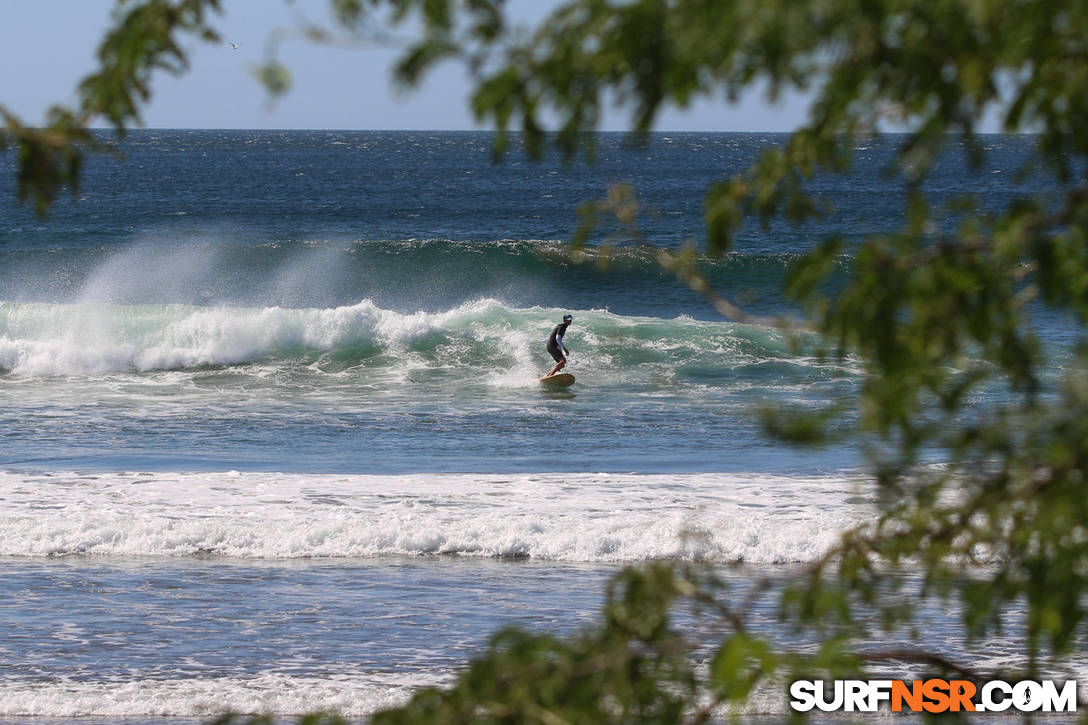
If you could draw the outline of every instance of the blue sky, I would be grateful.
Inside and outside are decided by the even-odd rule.
[[[290,35],[280,46],[279,58],[292,70],[295,85],[288,95],[270,107],[266,93],[251,73],[264,57],[266,42],[279,28],[290,32],[303,12],[314,21],[324,19],[327,0],[223,0],[225,13],[213,21],[225,40],[240,44],[240,48],[192,42],[191,72],[179,79],[164,73],[155,77],[153,98],[145,113],[145,124],[153,128],[274,128],[462,130],[479,128],[468,109],[469,81],[463,70],[452,64],[439,69],[421,87],[407,94],[396,89],[389,72],[397,51],[372,47],[350,49],[320,46]],[[0,0],[0,102],[30,124],[41,122],[46,108],[57,102],[73,102],[77,82],[93,68],[96,45],[108,26],[114,0]],[[660,119],[656,131],[789,131],[804,120],[804,107],[798,98],[771,108],[755,93],[738,106],[728,108],[724,102],[705,101],[686,111],[667,111]],[[512,17],[528,22],[543,16],[557,0],[510,0]],[[628,115],[619,110],[605,117],[605,130],[625,129]]]

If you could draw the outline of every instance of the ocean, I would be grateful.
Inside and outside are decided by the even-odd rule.
[[[606,580],[627,564],[657,560],[706,562],[741,586],[754,577],[783,576],[820,556],[843,530],[872,518],[877,500],[857,445],[846,439],[818,449],[792,447],[766,437],[755,413],[763,405],[845,406],[849,419],[862,376],[859,361],[822,358],[819,340],[720,319],[705,300],[659,268],[650,244],[676,249],[705,235],[701,204],[710,183],[747,167],[762,149],[785,140],[778,134],[657,133],[641,146],[616,133],[598,136],[596,161],[527,160],[516,148],[495,165],[488,133],[137,130],[119,143],[118,154],[89,158],[78,193],[60,198],[44,220],[16,201],[12,153],[0,157],[0,723],[171,725],[204,722],[227,708],[245,713],[335,710],[355,720],[405,700],[417,686],[448,683],[497,628],[509,624],[568,634],[595,621]],[[891,135],[858,146],[854,172],[812,181],[836,211],[799,228],[779,221],[746,226],[727,255],[702,265],[722,294],[762,317],[799,314],[779,290],[792,262],[831,233],[855,242],[868,234],[893,231],[902,219],[902,183],[884,173],[898,140]],[[988,166],[974,170],[955,152],[942,160],[928,186],[938,202],[976,191],[991,205],[1048,188],[1012,173],[1031,156],[1031,138],[990,136]],[[614,183],[631,183],[639,196],[641,239],[598,233],[580,257],[569,254],[581,204],[603,197]],[[567,336],[574,386],[553,391],[536,382],[552,365],[544,343],[565,312],[575,318]],[[1012,639],[995,638],[968,653],[978,663],[1003,665],[1022,657]],[[944,604],[931,604],[932,640],[954,649],[960,631]],[[1041,308],[1037,320],[1045,340],[1068,341],[1067,322]],[[789,713],[781,697],[750,702],[748,714],[776,718]],[[832,286],[850,275],[849,252],[838,260]],[[768,609],[760,622],[774,632],[776,614]]]

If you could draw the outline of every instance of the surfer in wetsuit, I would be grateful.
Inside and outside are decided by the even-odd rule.
[[[563,341],[563,337],[572,321],[572,316],[569,314],[564,314],[562,323],[554,327],[550,334],[547,345],[547,349],[549,353],[557,363],[549,373],[545,377],[552,376],[561,370],[566,364],[566,355],[570,354]]]

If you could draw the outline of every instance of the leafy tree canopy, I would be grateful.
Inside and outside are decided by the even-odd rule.
[[[474,75],[471,105],[479,121],[497,127],[496,150],[502,152],[509,131],[520,131],[531,155],[553,142],[567,154],[590,153],[603,108],[615,102],[631,110],[631,131],[644,135],[664,107],[685,107],[701,96],[733,101],[748,88],[763,87],[771,98],[798,89],[811,98],[808,121],[744,173],[711,186],[705,201],[706,239],[699,251],[661,252],[661,260],[733,318],[747,320],[742,310],[715,296],[698,274],[698,254],[724,254],[742,223],[782,216],[800,224],[822,208],[807,189],[814,174],[847,172],[857,140],[886,128],[904,129],[892,169],[908,190],[901,228],[847,248],[841,239],[821,240],[791,274],[784,293],[799,303],[831,355],[856,355],[866,366],[853,436],[881,444],[872,470],[883,493],[881,514],[786,586],[756,586],[743,597],[696,568],[656,566],[626,572],[612,583],[599,627],[567,640],[515,631],[501,633],[449,691],[423,691],[404,708],[378,716],[377,722],[566,722],[707,720],[719,703],[742,700],[761,682],[803,673],[844,676],[888,660],[921,662],[937,672],[974,676],[969,667],[913,645],[891,653],[867,651],[860,608],[879,611],[882,624],[909,637],[913,598],[939,595],[958,601],[969,637],[992,633],[1013,604],[1026,610],[1022,639],[1030,676],[1074,651],[1083,636],[1088,575],[1088,353],[1083,334],[1088,308],[1088,188],[1083,177],[1088,144],[1088,3],[1065,0],[631,0],[567,0],[536,28],[512,28],[500,0],[331,0],[336,27],[309,29],[313,39],[374,38],[395,25],[421,31],[394,68],[397,79],[411,86],[439,61],[462,60]],[[138,123],[155,70],[185,71],[184,36],[216,39],[209,17],[220,10],[218,0],[146,0],[119,4],[115,26],[102,43],[98,68],[81,84],[79,107],[51,110],[46,128],[29,128],[3,109],[5,143],[18,154],[18,194],[44,212],[61,187],[76,187],[82,153],[96,146],[87,126],[105,119],[119,131]],[[956,210],[957,228],[936,223],[950,212],[930,207],[925,185],[940,154],[954,144],[981,166],[986,153],[976,134],[983,117],[997,118],[1003,132],[1034,134],[1038,149],[1030,168],[1014,170],[1050,179],[1050,196],[1024,196],[997,210],[969,200]],[[1078,345],[1060,380],[1047,383],[1040,372],[1046,358],[1029,316],[1044,305],[1061,310],[1070,318]],[[796,651],[751,633],[745,623],[751,597],[776,596],[786,625],[819,633],[821,646]],[[698,644],[679,635],[670,617],[681,602],[716,619],[717,638],[705,669],[691,666]],[[826,435],[825,416],[767,410],[768,431],[812,444]],[[632,228],[638,213],[629,191],[619,190],[588,213]],[[854,259],[850,282],[831,293],[824,283],[835,258],[846,250]],[[259,75],[274,94],[289,89],[290,72],[271,56]],[[1007,403],[979,413],[968,406],[973,393],[996,386],[1008,390]],[[891,574],[903,566],[917,573],[918,588],[904,592]],[[922,451],[940,451],[946,466],[929,467]]]

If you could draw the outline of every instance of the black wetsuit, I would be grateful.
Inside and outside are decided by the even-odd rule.
[[[547,346],[548,351],[556,362],[561,361],[565,356],[565,346],[562,345],[562,339],[570,323],[565,322],[558,325],[553,328],[548,341]]]

